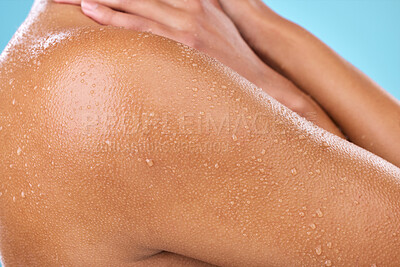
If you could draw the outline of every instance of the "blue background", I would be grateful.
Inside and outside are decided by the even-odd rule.
[[[268,5],[279,13],[305,27],[324,41],[340,54],[368,75],[397,98],[400,99],[400,0],[268,0]],[[33,0],[0,0],[0,51],[2,51],[29,11]]]
[[[364,72],[398,99],[400,99],[400,0],[267,0],[269,6],[284,16],[303,26],[316,35],[341,55]],[[33,0],[0,0],[0,51],[2,51],[29,11]]]

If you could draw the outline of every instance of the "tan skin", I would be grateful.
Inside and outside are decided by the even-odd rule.
[[[127,28],[133,30],[150,32],[178,41],[203,52],[225,64],[256,85],[264,89],[267,93],[292,110],[323,128],[342,137],[343,135],[337,127],[318,104],[310,97],[298,88],[290,81],[261,61],[244,40],[233,23],[223,11],[217,0],[206,1],[190,0],[185,2],[180,0],[123,1],[113,0],[103,0],[95,2],[82,1],[82,12],[100,24]],[[56,2],[81,5],[81,0],[61,0]],[[120,12],[113,9],[122,10]]]
[[[174,0],[129,1],[113,0],[58,0],[59,3],[82,4],[82,12],[101,24],[120,26],[130,29],[151,31],[157,34],[185,43],[206,53],[236,70],[243,76],[262,88],[277,100],[308,119],[313,118],[318,125],[338,135],[343,136],[332,125],[318,105],[305,95],[311,95],[338,125],[352,142],[380,156],[400,167],[400,119],[400,102],[389,95],[374,82],[338,55],[318,39],[304,29],[281,17],[270,9],[260,0],[242,0],[238,1],[224,0],[209,0],[205,1],[193,0],[186,1]],[[282,78],[264,64],[259,64],[258,59],[248,48],[247,44],[269,65],[289,80]],[[247,64],[260,71],[250,70],[251,76],[240,69]],[[236,54],[249,55],[240,60],[231,56]],[[276,85],[272,87],[265,85],[266,79]],[[223,37],[215,33],[215,29],[220,29]],[[236,49],[226,49],[230,46],[236,48],[237,53],[231,53]],[[324,66],[323,71],[324,75],[321,75],[321,66]],[[300,90],[295,85],[302,89],[304,93],[299,93]],[[242,35],[247,43],[243,44]],[[276,90],[278,83],[281,90]],[[239,31],[241,36],[236,35]]]
[[[304,120],[222,65],[198,52],[161,37],[114,28],[103,29],[81,15],[78,8],[38,3],[37,9],[43,8],[41,13],[33,13],[23,29],[25,34],[18,34],[1,58],[1,77],[0,104],[1,119],[0,160],[0,249],[4,266],[179,266],[211,264],[221,266],[342,266],[400,265],[400,170],[384,160]],[[215,149],[199,152],[198,144],[213,144]],[[218,128],[228,116],[231,127]],[[202,117],[210,127],[198,128]]]

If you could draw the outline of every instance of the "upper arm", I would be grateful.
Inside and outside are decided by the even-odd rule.
[[[220,265],[264,265],[330,263],[384,263],[400,261],[395,252],[400,245],[398,235],[399,210],[398,169],[306,122],[221,65],[197,52],[168,40],[150,35],[139,37],[135,34],[92,33],[83,38],[87,41],[67,44],[68,56],[61,53],[54,56],[58,63],[51,69],[56,74],[44,84],[51,88],[51,92],[44,92],[41,119],[47,130],[41,132],[62,166],[62,177],[68,177],[68,190],[73,189],[74,200],[99,219],[98,223],[90,226],[100,233],[111,235],[118,229],[126,231],[128,240],[140,240],[141,246],[156,251],[164,250]],[[386,250],[386,255],[377,255],[382,248]],[[356,259],[365,249],[370,252]],[[119,42],[108,42],[115,37]],[[69,192],[60,189],[63,196]]]

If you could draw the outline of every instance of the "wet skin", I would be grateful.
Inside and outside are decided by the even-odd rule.
[[[0,120],[0,193],[0,248],[5,266],[131,266],[204,264],[193,259],[220,266],[355,265],[399,265],[400,233],[400,172],[398,168],[368,152],[307,122],[219,63],[185,46],[157,36],[113,28],[101,28],[84,19],[69,20],[71,10],[58,17],[59,21],[46,24],[38,19],[30,24],[24,35],[18,35],[1,59]]]

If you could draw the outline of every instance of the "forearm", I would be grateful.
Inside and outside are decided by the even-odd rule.
[[[247,79],[265,91],[271,96],[287,107],[301,116],[314,123],[320,127],[340,137],[344,138],[343,134],[337,126],[316,101],[302,91],[294,84],[285,78],[273,71],[262,62],[251,69],[249,67],[248,75],[244,76]]]
[[[258,10],[256,15],[252,14],[253,19],[242,24],[238,25],[242,32],[252,32],[247,28],[258,29],[258,33],[246,37],[256,51],[265,61],[291,80],[303,90],[312,96],[328,113],[341,128],[351,141],[400,166],[400,144],[399,140],[400,132],[400,104],[366,76],[307,31],[291,22],[284,19],[266,7]]]

